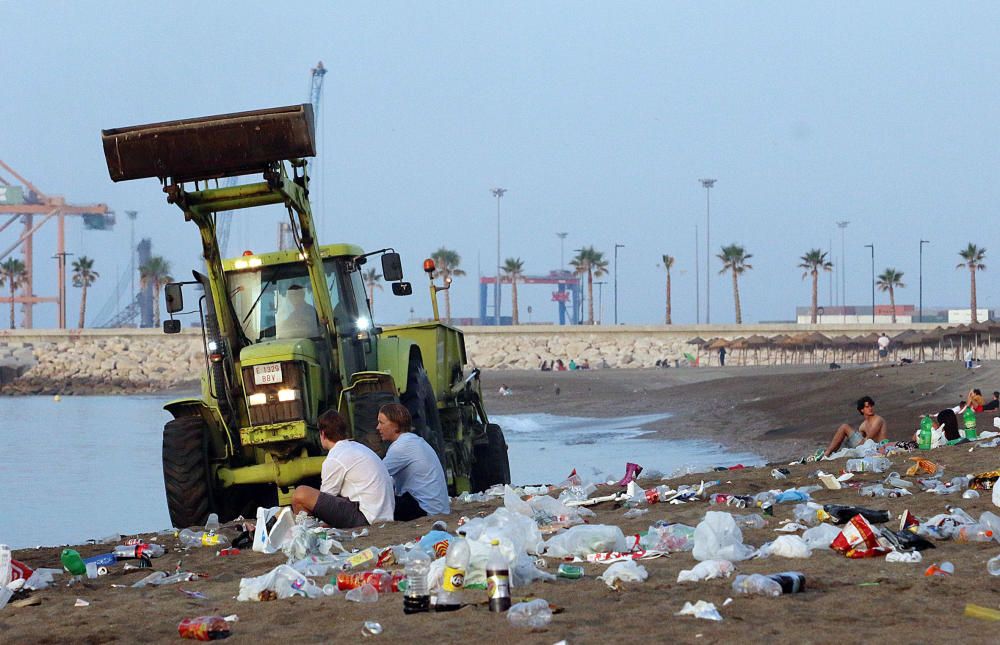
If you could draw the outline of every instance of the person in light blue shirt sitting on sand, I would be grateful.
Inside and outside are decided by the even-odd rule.
[[[450,503],[444,471],[440,459],[432,447],[421,437],[412,432],[412,418],[406,407],[396,403],[381,406],[377,418],[377,429],[382,439],[390,444],[383,461],[393,480],[396,498],[394,520],[406,521],[429,515],[441,515],[450,513]]]

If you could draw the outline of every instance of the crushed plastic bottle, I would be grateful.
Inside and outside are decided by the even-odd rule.
[[[224,535],[211,533],[206,531],[196,531],[186,528],[181,530],[178,537],[184,546],[216,546],[228,544],[228,540]]]
[[[752,574],[748,575],[738,575],[732,585],[733,592],[738,594],[755,595],[760,595],[772,597],[777,597],[782,595],[782,589],[780,583],[764,575],[758,574]]]
[[[1000,576],[1000,554],[990,559],[987,563],[987,569],[990,575],[996,576]]]
[[[979,524],[971,524],[958,527],[954,537],[955,541],[960,543],[971,542],[987,542],[993,540],[993,531],[986,526]]]
[[[891,467],[891,462],[888,458],[877,456],[870,456],[859,459],[848,459],[844,468],[849,472],[872,472],[881,473]]]
[[[366,583],[360,587],[357,587],[348,591],[345,595],[345,599],[349,601],[363,603],[373,603],[378,601],[379,594],[375,587],[370,583]]]
[[[543,599],[535,599],[531,601],[515,603],[507,612],[509,622],[516,627],[538,628],[546,626],[552,620],[552,613],[547,601]]]
[[[738,526],[742,529],[759,529],[767,527],[767,520],[762,515],[757,513],[739,516],[733,516]]]

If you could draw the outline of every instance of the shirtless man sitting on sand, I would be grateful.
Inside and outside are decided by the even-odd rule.
[[[886,425],[884,419],[875,413],[875,402],[870,396],[864,396],[856,402],[858,412],[863,415],[864,419],[856,431],[847,424],[842,424],[837,430],[831,442],[823,455],[828,456],[840,449],[842,444],[847,448],[854,448],[861,445],[867,438],[877,442],[886,440]]]

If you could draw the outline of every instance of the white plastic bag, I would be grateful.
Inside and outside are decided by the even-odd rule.
[[[531,506],[520,497],[509,485],[505,485],[504,490],[504,507],[511,511],[530,517],[533,515]]]
[[[723,620],[716,608],[714,604],[701,600],[694,603],[686,602],[681,610],[674,615],[678,616],[689,615],[697,618],[715,621],[721,621]]]
[[[716,559],[724,559],[732,562],[748,559],[754,552],[753,547],[743,544],[742,533],[731,514],[717,511],[708,511],[703,521],[698,524],[695,530],[692,554],[695,559],[701,561]]]
[[[294,517],[291,507],[273,507],[269,508],[257,507],[257,518],[253,546],[254,551],[270,554],[275,553],[282,549],[286,542],[292,540],[292,531],[295,525]],[[276,516],[276,521],[268,532],[267,528],[267,522]]]
[[[323,595],[322,589],[301,573],[287,565],[280,565],[271,571],[258,577],[241,579],[239,593],[236,600],[243,601],[260,601],[259,595],[262,591],[269,590],[275,592],[279,600],[296,595],[300,595],[315,598]]]
[[[829,549],[832,542],[836,539],[840,532],[840,529],[833,525],[828,523],[822,523],[804,532],[801,537],[810,549]]]
[[[629,582],[644,582],[648,577],[648,573],[645,567],[632,560],[613,563],[600,577],[609,587],[615,587],[616,581]]]
[[[758,551],[758,557],[779,556],[789,558],[807,558],[811,557],[811,552],[810,548],[803,538],[797,535],[781,535],[773,541],[762,546]]]
[[[696,582],[706,580],[731,576],[735,570],[735,566],[730,562],[726,560],[707,560],[695,565],[692,569],[686,570],[682,570],[678,575],[677,582]]]
[[[886,555],[886,562],[907,563],[920,563],[922,560],[922,553],[918,551],[907,552],[893,551]]]
[[[560,558],[570,556],[585,557],[590,554],[611,551],[624,551],[627,547],[624,535],[619,527],[608,525],[577,525],[549,539],[545,544],[545,556]]]
[[[992,501],[995,506],[1000,507],[1000,486],[994,485],[992,492]]]

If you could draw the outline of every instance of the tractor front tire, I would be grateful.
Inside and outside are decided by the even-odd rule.
[[[210,496],[209,467],[207,455],[207,430],[201,416],[180,417],[169,422],[164,426],[162,447],[163,473],[169,514],[173,527],[180,528],[203,525],[210,511]]]

